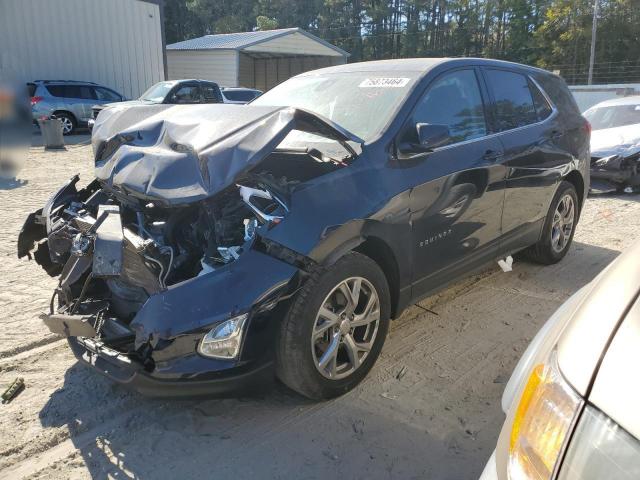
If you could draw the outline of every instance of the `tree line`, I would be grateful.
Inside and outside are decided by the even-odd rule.
[[[560,71],[570,83],[585,83],[588,68],[594,0],[273,0],[165,0],[165,32],[168,43],[210,34],[294,27],[300,27],[350,52],[350,61],[427,56],[472,56],[505,59]],[[599,0],[595,79],[596,83],[640,81],[640,0]]]

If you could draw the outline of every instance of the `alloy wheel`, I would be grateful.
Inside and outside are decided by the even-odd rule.
[[[553,216],[551,234],[551,245],[554,251],[558,253],[562,252],[571,238],[574,226],[575,208],[574,200],[571,195],[565,194],[559,201]]]
[[[62,124],[63,132],[64,135],[69,134],[72,130],[73,128],[73,124],[71,119],[67,117],[61,116],[63,117],[58,117]]]
[[[369,281],[361,277],[352,277],[342,281],[331,290],[324,300],[315,319],[312,333],[311,346],[314,363],[320,374],[329,379],[336,380],[349,376],[359,368],[368,356],[375,342],[380,321],[380,304],[378,293]]]

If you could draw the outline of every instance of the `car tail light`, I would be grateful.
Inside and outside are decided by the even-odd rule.
[[[592,126],[588,120],[585,120],[584,128],[586,132],[590,135],[591,135],[592,130]]]
[[[33,96],[35,97],[31,97],[31,105],[32,107],[38,103],[39,102],[43,100],[43,97],[39,96]]]
[[[509,450],[508,479],[513,480],[551,480],[557,462],[564,450],[567,437],[569,433],[582,404],[581,399],[564,380],[557,366],[555,354],[548,363],[536,365],[531,373],[520,400],[512,426]]]

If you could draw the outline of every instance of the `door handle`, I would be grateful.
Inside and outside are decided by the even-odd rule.
[[[503,153],[499,151],[489,149],[484,153],[483,158],[484,159],[491,162],[495,162],[503,156]]]

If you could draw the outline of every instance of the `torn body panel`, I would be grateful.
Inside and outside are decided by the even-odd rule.
[[[627,187],[640,187],[640,127],[636,124],[619,127],[596,130],[592,133],[591,146],[591,168],[592,188],[602,191],[613,190],[621,190]]]
[[[210,197],[233,184],[239,176],[259,164],[270,155],[292,130],[305,132],[339,142],[351,156],[357,154],[349,142],[361,144],[362,140],[328,120],[301,109],[274,107],[252,107],[217,105],[214,110],[207,106],[173,107],[117,132],[97,124],[93,138],[93,144],[96,160],[96,176],[99,181],[113,190],[148,201],[156,201],[166,206],[184,205]],[[111,114],[121,117],[117,125],[121,127],[129,115],[133,121],[138,119],[137,112],[126,110]],[[106,122],[110,119],[101,116],[100,120]]]

